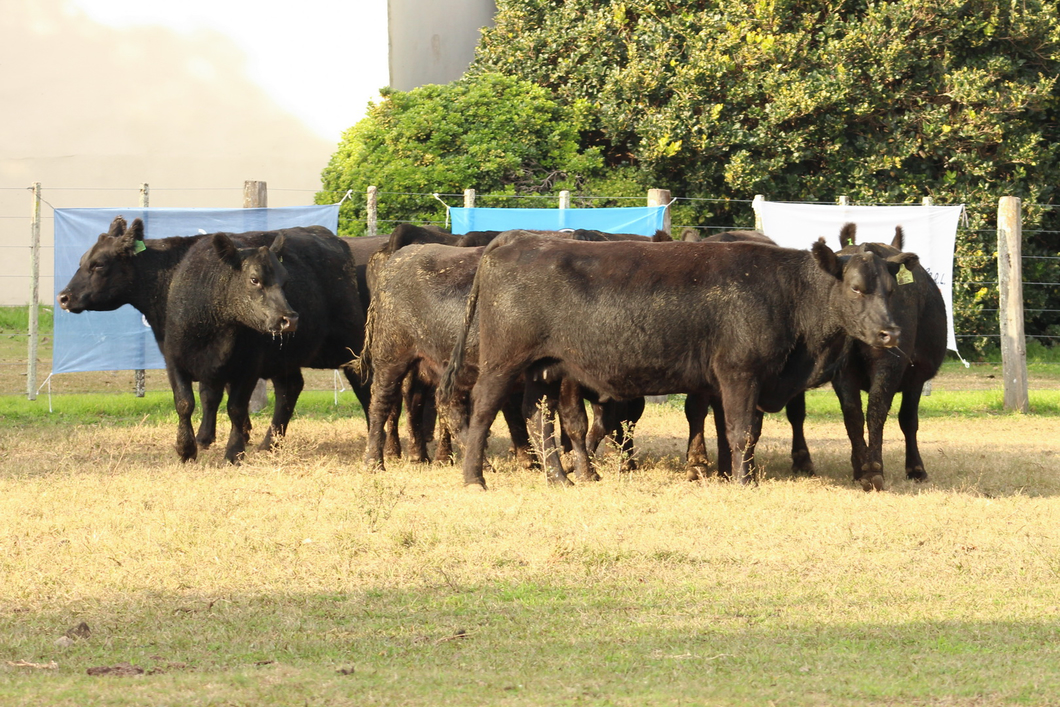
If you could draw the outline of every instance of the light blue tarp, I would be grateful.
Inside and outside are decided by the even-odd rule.
[[[81,256],[97,241],[99,234],[108,232],[111,221],[121,214],[130,224],[134,218],[144,219],[146,239],[220,232],[236,233],[317,225],[336,231],[338,222],[338,204],[319,206],[233,209],[99,208],[55,209],[55,295],[63,289],[77,270]],[[55,307],[52,373],[117,370],[164,369],[165,363],[150,328],[137,310],[127,304],[115,311],[72,314]]]
[[[473,231],[501,231],[515,229],[543,230],[584,229],[597,230],[609,233],[628,233],[651,236],[663,228],[666,206],[651,207],[556,209],[459,208],[450,209],[453,234],[463,234]]]

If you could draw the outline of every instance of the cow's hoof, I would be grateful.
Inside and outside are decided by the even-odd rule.
[[[561,487],[574,486],[573,482],[564,474],[550,474],[546,476],[548,485],[552,486]]]
[[[908,479],[918,482],[925,482],[928,478],[925,470],[920,465],[911,469],[907,469],[906,475]]]
[[[619,469],[620,473],[630,473],[636,471],[638,468],[637,462],[633,459],[625,459],[620,465]]]
[[[707,478],[709,472],[708,467],[704,464],[695,464],[687,467],[686,471],[687,473],[687,480],[691,482]]]
[[[385,472],[384,461],[380,458],[374,458],[366,457],[364,460],[365,470],[370,473],[381,472]]]
[[[579,480],[586,482],[595,482],[600,481],[602,477],[598,473],[594,472],[590,472],[588,473],[579,475]]]
[[[472,492],[484,492],[487,490],[484,480],[482,483],[478,483],[474,482],[465,484],[465,490]]]
[[[208,449],[215,441],[213,437],[209,438],[196,439],[197,446],[201,449]]]
[[[792,473],[798,475],[815,476],[815,467],[807,450],[802,450],[792,454]]]
[[[876,474],[870,477],[863,477],[859,480],[864,491],[869,492],[885,490],[884,479],[883,474]]]

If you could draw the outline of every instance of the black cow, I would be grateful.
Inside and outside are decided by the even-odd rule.
[[[303,383],[299,367],[342,368],[366,412],[369,406],[369,386],[345,366],[363,346],[364,317],[357,292],[348,248],[325,228],[313,227],[267,232],[251,232],[230,236],[234,243],[268,247],[280,233],[285,235],[285,264],[293,281],[285,293],[300,315],[300,335],[274,340],[270,337],[257,337],[273,353],[268,359],[270,367],[259,372],[259,377],[271,378],[277,393],[272,422],[261,447],[270,447],[273,437],[284,433]],[[130,303],[145,316],[161,349],[165,350],[166,330],[172,308],[169,298],[171,280],[190,250],[211,236],[194,236],[144,240],[143,222],[136,218],[129,227],[120,216],[82,257],[80,267],[57,299],[62,308],[75,313],[88,310],[109,311]],[[216,413],[225,389],[200,385],[203,414],[196,442],[205,449],[214,441]]]
[[[903,272],[899,272],[893,302],[894,317],[902,332],[900,348],[882,350],[851,339],[846,363],[833,379],[833,387],[841,403],[846,427],[852,446],[852,464],[855,478],[867,490],[882,489],[883,479],[882,443],[884,426],[895,392],[903,393],[898,418],[906,443],[905,465],[907,478],[923,482],[927,476],[917,445],[918,411],[924,384],[936,374],[945,356],[947,325],[944,300],[934,279],[919,263],[907,263]],[[891,245],[871,243],[855,246],[855,226],[849,223],[841,233],[841,256],[863,248],[889,259],[899,256],[903,247],[903,231],[899,226]],[[868,391],[868,446],[865,442],[865,415],[862,407],[861,390]]]
[[[217,233],[192,245],[174,272],[168,295],[168,310],[162,349],[178,415],[177,452],[183,461],[196,458],[197,446],[191,423],[195,402],[191,381],[202,381],[204,389],[219,391],[229,388],[228,409],[232,429],[224,457],[232,462],[241,459],[250,432],[249,401],[257,381],[265,367],[266,347],[262,346],[259,333],[275,338],[296,332],[298,318],[288,303],[283,288],[288,279],[287,269],[276,257],[284,255],[285,237],[280,233],[269,246],[239,248],[227,234]]]
[[[889,308],[899,266],[917,264],[916,254],[901,254],[885,259],[867,248],[854,255],[838,256],[821,241],[809,252],[752,243],[704,244],[679,242],[655,244],[632,242],[588,244],[513,232],[494,241],[484,252],[468,302],[465,324],[443,376],[440,395],[449,396],[463,367],[464,347],[473,325],[479,333],[478,377],[474,386],[464,465],[464,484],[485,486],[481,465],[487,432],[507,389],[518,376],[572,378],[608,399],[628,399],[644,395],[719,391],[722,396],[735,479],[750,482],[756,433],[756,410],[778,411],[796,394],[831,379],[849,334],[878,347],[896,347],[900,333]]]

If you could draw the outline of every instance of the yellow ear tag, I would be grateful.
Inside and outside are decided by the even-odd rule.
[[[904,285],[914,283],[914,278],[911,272],[906,268],[905,264],[902,264],[897,274],[896,278],[899,285]]]

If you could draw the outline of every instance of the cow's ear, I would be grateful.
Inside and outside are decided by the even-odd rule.
[[[652,238],[652,242],[669,242],[673,240],[673,239],[670,233],[661,229],[656,231]]]
[[[238,249],[235,244],[227,234],[223,233],[214,233],[212,240],[213,246],[221,261],[226,263],[236,270],[241,269],[242,263]]]
[[[143,222],[139,219],[135,219],[131,227],[126,228],[124,220],[122,221],[121,232],[117,235],[118,243],[117,243],[120,254],[127,256],[132,256],[144,249],[143,242]],[[114,224],[112,224],[112,234],[114,231]]]
[[[914,253],[902,253],[892,256],[886,259],[887,267],[889,272],[896,277],[903,266],[908,270],[911,270],[919,264],[919,256]]]
[[[125,233],[126,227],[126,222],[123,216],[119,216],[115,217],[110,225],[108,235],[112,237],[120,237]]]
[[[842,279],[842,267],[836,254],[827,246],[823,237],[812,245],[812,253],[820,268],[837,279]]]
[[[900,251],[904,249],[904,232],[901,225],[896,226],[894,239],[892,241],[891,246]]]
[[[856,240],[856,223],[846,223],[841,229],[839,240],[841,248],[854,245]]]
[[[286,242],[285,234],[280,233],[274,240],[270,247],[270,249],[274,255],[276,255],[279,260],[281,258]]]

